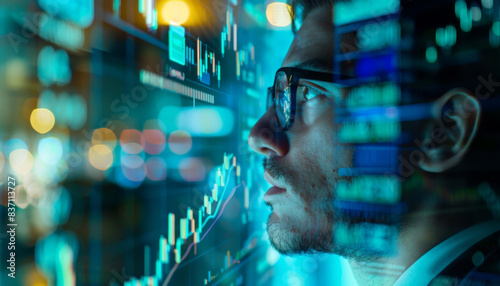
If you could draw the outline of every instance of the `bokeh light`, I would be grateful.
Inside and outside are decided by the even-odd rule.
[[[13,58],[6,63],[4,69],[5,72],[3,73],[4,77],[4,82],[6,87],[14,90],[21,89],[26,87],[26,83],[28,82],[30,73],[29,69],[28,64],[24,59],[20,58]]]
[[[182,110],[178,107],[172,106],[166,106],[161,109],[159,113],[158,118],[159,122],[161,123],[160,126],[165,132],[171,132],[178,129],[177,120],[178,115],[181,111]]]
[[[118,166],[113,169],[114,177],[115,178],[111,178],[120,186],[126,188],[130,188],[130,189],[139,187],[142,183],[142,181],[133,181],[126,177],[123,169],[127,167],[122,166]],[[127,173],[130,170],[126,170]]]
[[[178,130],[171,133],[168,141],[170,150],[174,153],[180,155],[181,155],[185,154],[191,150],[192,145],[192,141],[191,136],[188,132],[182,130]]]
[[[145,139],[145,145],[144,149],[146,153],[154,155],[160,154],[165,148],[166,142],[166,138],[164,134],[160,130],[154,129],[145,129],[147,130],[143,130],[143,132]]]
[[[426,50],[426,60],[430,63],[435,63],[437,61],[438,55],[437,51],[435,47],[428,47]]]
[[[55,226],[63,224],[68,220],[70,213],[72,203],[71,196],[67,190],[62,187],[58,187],[58,188],[45,192],[41,198],[38,205],[39,214],[43,222],[49,226]]]
[[[15,138],[13,139],[11,139],[5,142],[4,147],[4,151],[5,155],[7,158],[9,157],[11,152],[18,149],[24,149],[28,150],[26,143],[23,140]]]
[[[52,109],[57,120],[56,123],[60,126],[66,126],[73,130],[79,130],[85,125],[87,118],[87,104],[84,98],[78,94],[69,94],[66,92],[62,92],[56,96],[54,92],[50,90],[44,90],[39,97],[37,107],[40,108]]]
[[[58,99],[55,94],[52,90],[46,89],[40,95],[38,99],[37,106],[39,108],[44,108],[49,109],[47,108],[52,108],[58,105]]]
[[[162,158],[154,156],[156,157],[154,157],[149,158],[146,162],[146,176],[149,180],[154,181],[160,181],[165,179],[166,177],[166,173],[167,167],[165,162]]]
[[[38,154],[43,161],[49,164],[55,164],[61,159],[63,152],[62,144],[59,139],[58,139],[54,137],[51,137],[40,140],[38,147]]]
[[[37,179],[42,183],[48,185],[55,185],[63,180],[67,175],[68,171],[68,167],[64,161],[60,161],[56,164],[52,164],[45,162],[39,154],[35,159],[32,173],[34,173]]]
[[[181,25],[185,23],[188,19],[190,14],[189,6],[185,2],[181,1],[168,1],[163,4],[161,11],[161,16],[164,23],[169,24],[176,24]]]
[[[16,206],[22,209],[24,209],[29,205],[30,201],[29,196],[23,184],[19,185],[17,185],[14,190],[15,192],[15,198],[16,198],[15,202]]]
[[[138,161],[138,156],[133,155],[135,158],[127,163],[130,163],[128,164],[133,166],[134,167],[129,167],[125,164],[124,164],[122,160],[122,166],[121,164],[123,174],[127,179],[133,182],[138,182],[138,183],[142,182],[145,178],[146,176],[146,172],[144,162],[140,156]]]
[[[280,2],[275,2],[269,4],[266,9],[266,16],[270,24],[274,26],[281,27],[285,27],[291,24],[291,18],[290,14],[291,8],[288,4]]]
[[[35,172],[32,172],[28,174],[23,178],[23,184],[30,199],[31,202],[34,198],[35,200],[40,198],[44,192],[45,192],[46,188],[45,184],[40,181],[37,176]]]
[[[38,240],[35,247],[35,261],[38,268],[42,271],[46,277],[55,277],[56,271],[65,271],[64,280],[61,280],[61,285],[74,285],[74,281],[67,281],[74,276],[73,269],[68,269],[68,264],[73,264],[76,262],[79,250],[79,245],[78,238],[73,233],[61,230],[59,230]],[[67,261],[66,265],[61,261]],[[63,255],[65,256],[64,259],[61,259]]]
[[[114,157],[113,156],[112,150],[110,148],[103,144],[99,144],[92,146],[89,150],[88,158],[91,165],[95,168],[99,170],[107,170],[112,165]]]
[[[122,166],[122,170],[125,177],[129,180],[133,182],[139,182],[137,183],[144,181],[144,180],[146,176],[145,167],[143,163],[142,165],[137,168],[132,169],[125,166]]]
[[[122,155],[121,158],[121,162],[122,166],[132,169],[135,169],[141,167],[144,163],[144,159],[137,155]]]
[[[55,110],[58,125],[64,126],[68,126],[71,130],[78,130],[83,127],[86,121],[87,117],[87,106],[86,102],[80,95],[76,94],[70,94],[63,92],[58,95],[57,102],[57,107]]]
[[[19,149],[12,151],[9,156],[9,161],[11,166],[14,170],[16,173],[20,174],[25,175],[31,171],[32,167],[33,167],[34,159],[32,155],[28,150],[24,149]]]
[[[196,109],[188,108],[179,113],[177,117],[177,125],[179,129],[185,130],[194,136],[202,136],[206,137],[223,136],[230,134],[234,126],[234,115],[230,109],[223,107],[197,107]]]
[[[137,154],[143,151],[145,144],[145,140],[144,136],[139,130],[133,129],[126,129],[121,133],[120,138],[120,144],[122,148],[126,153],[131,154]]]
[[[204,164],[202,160],[198,158],[190,157],[192,158],[186,158],[180,161],[179,166],[179,171],[182,177],[186,181],[191,182],[195,182],[204,180],[206,175],[206,169]]]
[[[71,79],[72,74],[69,62],[69,57],[68,53],[64,50],[56,50],[51,46],[45,46],[40,52],[38,57],[37,66],[37,74],[40,81],[44,86],[49,86],[53,84],[63,85],[68,83]]]
[[[23,285],[44,286],[49,284],[49,283],[46,278],[34,264],[30,264],[32,265],[28,265],[29,269],[26,275],[23,280]]]
[[[40,134],[44,134],[50,131],[53,127],[55,123],[55,118],[53,114],[50,110],[43,108],[38,108],[34,110],[33,110],[30,117],[30,122],[34,130],[40,133]]]
[[[95,145],[101,144],[105,145],[113,151],[117,144],[117,138],[115,134],[111,129],[105,128],[99,128],[95,130],[94,129],[91,140],[92,144]]]

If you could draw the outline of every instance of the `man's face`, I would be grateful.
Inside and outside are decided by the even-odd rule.
[[[337,142],[334,120],[334,97],[330,94],[335,93],[331,84],[310,80],[301,80],[299,84],[305,85],[297,90],[297,112],[292,128],[286,132],[282,132],[277,126],[273,108],[268,109],[252,129],[249,138],[249,143],[252,148],[266,157],[264,178],[274,186],[266,194],[264,199],[273,209],[268,221],[268,232],[272,244],[280,253],[296,253],[312,251],[332,251],[332,231],[334,226],[332,201],[334,197],[334,188],[338,179],[338,168],[347,166],[351,160],[348,152],[336,147],[340,146]],[[331,16],[331,8],[321,8],[312,11],[304,20],[303,25],[297,33],[282,65],[284,67],[298,67],[317,71],[332,72],[312,63],[331,63],[333,59],[333,28]],[[316,89],[316,95],[307,100],[303,96],[311,87]]]

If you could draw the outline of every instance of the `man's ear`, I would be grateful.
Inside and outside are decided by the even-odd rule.
[[[422,148],[424,153],[424,157],[419,164],[422,169],[429,172],[442,172],[458,164],[465,155],[470,145],[476,134],[481,114],[481,108],[478,100],[472,96],[470,92],[464,89],[454,89],[441,96],[434,104],[432,114],[433,114],[432,123],[425,132],[424,137],[424,141],[434,148]]]

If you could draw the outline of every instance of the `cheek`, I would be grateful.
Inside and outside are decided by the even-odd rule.
[[[326,97],[322,96],[318,96],[305,104],[303,106],[302,112],[300,116],[302,122],[305,126],[310,127],[317,124],[322,125],[326,128],[333,128],[333,122],[334,116],[333,111],[333,107],[330,101]]]
[[[296,137],[291,150],[293,157],[293,163],[295,176],[295,186],[298,186],[294,191],[299,200],[309,206],[317,203],[316,201],[328,195],[327,193],[333,189],[328,185],[331,180],[334,157],[333,123],[327,122],[321,123],[317,121],[313,126],[309,126],[306,130]]]
[[[336,136],[333,111],[323,110],[323,112],[312,115],[309,119],[314,118],[313,124],[309,125],[303,124],[293,139],[290,150],[293,160],[295,183],[296,188],[293,197],[295,203],[302,202],[301,207],[306,207],[313,208],[332,197],[335,183],[338,179],[338,168],[343,167],[347,167],[350,165],[346,160],[353,159],[349,156],[350,150],[343,146],[339,146]],[[307,208],[300,211],[307,213],[311,213]]]
[[[306,148],[317,154],[321,154],[322,157],[333,150],[334,144],[336,142],[334,128],[334,118],[333,111],[334,110],[320,106],[315,107],[311,107],[303,112],[300,124],[300,130],[296,139],[298,144],[304,146],[310,146]]]

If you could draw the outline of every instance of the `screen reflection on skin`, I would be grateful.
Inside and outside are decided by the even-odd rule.
[[[276,128],[273,108],[268,109],[253,128],[249,137],[249,143],[252,148],[266,157],[264,178],[271,184],[287,191],[270,195],[271,191],[263,198],[273,211],[268,221],[268,232],[272,244],[280,253],[299,253],[315,251],[331,251],[333,246],[331,241],[334,213],[331,202],[334,197],[333,189],[339,177],[337,172],[339,168],[349,166],[351,156],[350,152],[344,150],[342,154],[335,153],[336,139],[333,108],[335,99],[331,94],[339,94],[334,85],[304,80],[299,83],[323,92],[307,100],[304,97],[304,87],[297,90],[297,114],[292,129],[286,132],[281,132]],[[333,37],[330,13],[318,9],[309,15],[296,35],[282,65],[284,67],[297,67],[318,71],[331,72],[331,66]]]
[[[252,129],[248,139],[251,148],[265,157],[264,164],[265,170],[264,177],[273,187],[265,194],[264,201],[273,209],[268,221],[268,232],[271,244],[282,254],[295,254],[321,252],[334,253],[347,257],[350,261],[356,278],[361,285],[366,285],[370,278],[362,272],[364,263],[377,262],[383,265],[399,265],[405,270],[431,248],[461,230],[485,218],[458,220],[450,215],[440,215],[438,219],[431,216],[418,216],[430,210],[435,211],[436,202],[426,198],[418,190],[408,191],[406,198],[419,196],[420,209],[401,219],[402,226],[395,249],[387,249],[391,256],[378,255],[360,250],[347,244],[336,244],[334,240],[336,229],[341,225],[350,228],[358,222],[340,214],[331,202],[335,199],[335,187],[341,178],[338,173],[339,168],[352,167],[354,146],[348,148],[339,142],[337,134],[338,128],[335,123],[335,108],[342,95],[332,84],[308,80],[301,83],[322,91],[306,101],[303,89],[297,92],[297,114],[292,128],[284,133],[277,126],[273,109],[269,108]],[[444,118],[453,123],[454,131],[461,136],[452,136],[437,149],[424,151],[422,159],[417,167],[422,170],[442,173],[460,162],[474,137],[481,113],[478,101],[465,92],[451,91],[434,101],[435,116],[423,124],[417,133],[423,136],[439,121],[443,120],[441,111],[451,103],[455,110]],[[334,44],[331,6],[314,8],[305,17],[282,63],[282,67],[295,67],[317,71],[332,72],[333,48]],[[457,101],[468,102],[467,118],[462,118],[458,109],[465,107],[453,103]]]

